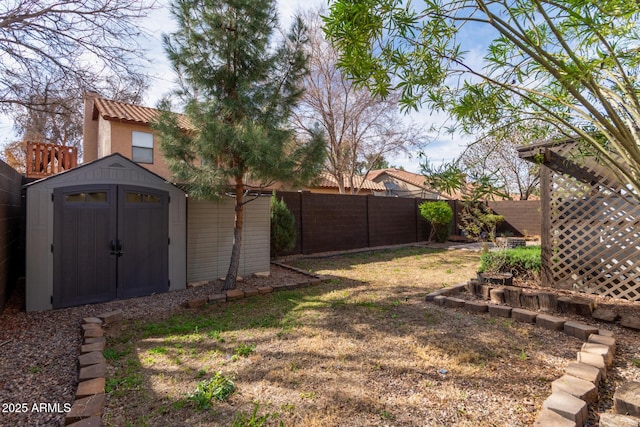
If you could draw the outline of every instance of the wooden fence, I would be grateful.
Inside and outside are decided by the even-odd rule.
[[[27,142],[26,167],[26,176],[29,178],[42,178],[59,173],[77,166],[77,148],[51,144]]]
[[[419,216],[418,206],[424,199],[386,197],[321,194],[306,192],[278,192],[277,197],[283,199],[296,219],[297,242],[290,254],[307,254],[391,245],[424,241],[429,238],[430,225]],[[540,203],[534,201],[522,206],[522,202],[498,202],[490,206],[498,213],[505,216],[506,220],[499,231],[519,236],[524,234],[539,235],[540,225]],[[454,212],[454,220],[451,229],[452,235],[460,235],[457,219],[462,206],[460,201],[448,201]]]

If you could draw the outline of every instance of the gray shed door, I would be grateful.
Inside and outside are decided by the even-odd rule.
[[[128,298],[166,291],[168,287],[168,193],[148,188],[120,185],[87,185],[61,188],[54,190],[54,284],[53,307],[57,308],[108,301],[118,298]]]

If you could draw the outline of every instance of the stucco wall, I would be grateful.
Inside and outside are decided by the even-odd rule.
[[[145,125],[140,125],[110,121],[111,131],[110,139],[111,143],[110,152],[109,154],[118,152],[130,160],[132,156],[132,131],[136,131],[149,133],[153,133],[150,127]],[[137,163],[141,166],[159,175],[170,181],[171,173],[161,153],[158,139],[154,134],[153,164]]]

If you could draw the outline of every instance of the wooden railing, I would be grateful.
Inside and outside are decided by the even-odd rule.
[[[59,173],[77,166],[77,148],[73,147],[51,144],[37,143],[27,142],[26,170],[26,177],[31,178],[44,178]]]

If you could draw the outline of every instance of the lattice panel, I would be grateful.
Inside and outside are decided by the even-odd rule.
[[[575,289],[583,292],[632,300],[640,302],[640,206],[624,189],[618,188],[608,180],[606,189],[596,184],[585,184],[563,174],[551,173],[549,197],[550,203],[548,239],[551,247],[550,258],[543,265],[552,281],[551,285],[566,289]]]

